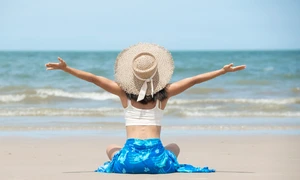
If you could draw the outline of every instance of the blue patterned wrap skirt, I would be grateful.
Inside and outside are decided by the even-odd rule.
[[[127,139],[127,140],[123,148],[113,156],[112,160],[105,163],[94,172],[109,173],[118,173],[141,174],[159,174],[179,172],[188,173],[206,173],[215,172],[215,170],[207,167],[202,168],[193,166],[188,164],[179,164],[175,155],[170,151],[165,149],[160,139],[143,139]]]

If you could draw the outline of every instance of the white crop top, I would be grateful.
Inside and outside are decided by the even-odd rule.
[[[163,110],[162,110],[157,106],[161,104],[161,102],[160,101],[156,102],[156,106],[154,108],[150,109],[140,109],[133,107],[130,100],[128,100],[128,105],[125,109],[124,107],[124,114],[126,122],[125,124],[126,126],[139,125],[155,125],[159,126],[162,124],[160,123],[163,116]]]

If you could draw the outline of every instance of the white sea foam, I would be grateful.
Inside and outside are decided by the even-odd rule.
[[[75,99],[83,99],[100,100],[100,101],[112,99],[117,99],[117,96],[111,94],[107,92],[68,92],[58,89],[36,89],[38,90],[31,91],[27,93],[21,94],[16,94],[0,95],[0,103],[10,103],[26,101],[26,100],[32,98],[30,99],[35,98],[35,103],[39,104],[39,100],[44,100],[48,98],[50,99],[54,97],[70,98]]]
[[[202,117],[300,117],[300,112],[293,112],[289,111],[281,112],[272,112],[254,111],[245,112],[241,111],[230,111],[224,112],[220,111],[206,112],[200,112],[182,111],[181,114],[185,116]]]
[[[297,103],[299,100],[295,98],[288,98],[284,99],[199,99],[195,100],[181,99],[174,99],[169,101],[169,104],[179,104],[177,105],[184,104],[206,104],[223,103],[239,103],[248,104],[246,103],[253,104],[278,104],[276,105],[290,104]]]
[[[24,100],[26,97],[26,95],[22,94],[17,94],[13,95],[0,95],[0,102],[6,103],[13,102],[18,102]]]
[[[103,116],[107,117],[110,116],[121,116],[123,112],[121,109],[107,108],[73,108],[65,109],[45,108],[16,108],[14,109],[0,109],[0,116]]]
[[[93,116],[106,117],[117,116],[121,117],[123,114],[123,108],[70,108],[66,109],[48,108],[15,108],[13,109],[0,109],[0,116],[49,116]],[[300,112],[296,111],[280,111],[276,112],[276,111],[269,112],[257,110],[253,111],[222,111],[213,109],[209,110],[210,109],[192,108],[184,108],[180,109],[170,107],[165,111],[165,115],[171,115],[179,117],[185,117],[183,116],[190,117],[296,117],[300,117]]]
[[[41,96],[42,97],[53,96],[60,97],[64,97],[78,99],[87,99],[98,100],[117,99],[117,97],[116,96],[106,92],[99,93],[97,92],[67,92],[62,90],[56,89],[37,89],[36,91],[37,95]]]
[[[0,95],[0,103],[28,102],[26,101],[30,99],[30,103],[34,103],[39,104],[39,102],[46,100],[44,99],[50,100],[53,98],[60,97],[59,101],[63,101],[67,99],[86,99],[102,101],[109,100],[118,100],[118,97],[114,95],[107,92],[80,92],[82,91],[74,92],[70,92],[59,89],[43,88],[41,89],[32,89],[15,93],[10,94],[6,94]],[[217,99],[179,99],[171,99],[169,102],[170,105],[200,104],[205,104],[211,106],[215,106],[216,104],[229,103],[252,104],[256,104],[267,105],[265,104],[274,105],[299,104],[300,100],[299,98],[295,98],[261,99],[240,98],[230,99],[221,98]],[[295,89],[298,90],[299,86]]]

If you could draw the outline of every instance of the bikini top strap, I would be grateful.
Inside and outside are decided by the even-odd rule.
[[[157,100],[156,103],[156,108],[157,106],[160,110],[161,108],[161,101]]]
[[[128,97],[127,100],[128,100],[127,104],[128,102],[127,107],[132,106],[131,101]]]

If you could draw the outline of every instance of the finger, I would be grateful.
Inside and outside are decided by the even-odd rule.
[[[246,65],[239,65],[241,66],[236,66],[236,68],[246,68]]]
[[[44,65],[47,67],[50,67],[51,65],[49,63]]]
[[[46,66],[46,68],[57,69],[57,66]]]
[[[54,70],[54,68],[50,67],[45,70]]]
[[[45,65],[54,64],[59,64],[57,63],[52,63],[50,62]]]
[[[234,70],[235,71],[242,70],[246,68],[246,66],[244,65],[240,65],[242,66],[237,66],[233,68]]]
[[[233,63],[231,63],[227,66],[232,67],[233,65]]]
[[[62,58],[58,57],[58,59],[62,64],[64,61]]]
[[[50,63],[46,64],[46,67],[57,66],[59,64],[57,63]]]
[[[54,66],[52,65],[47,64],[46,66],[47,68],[52,67]]]

